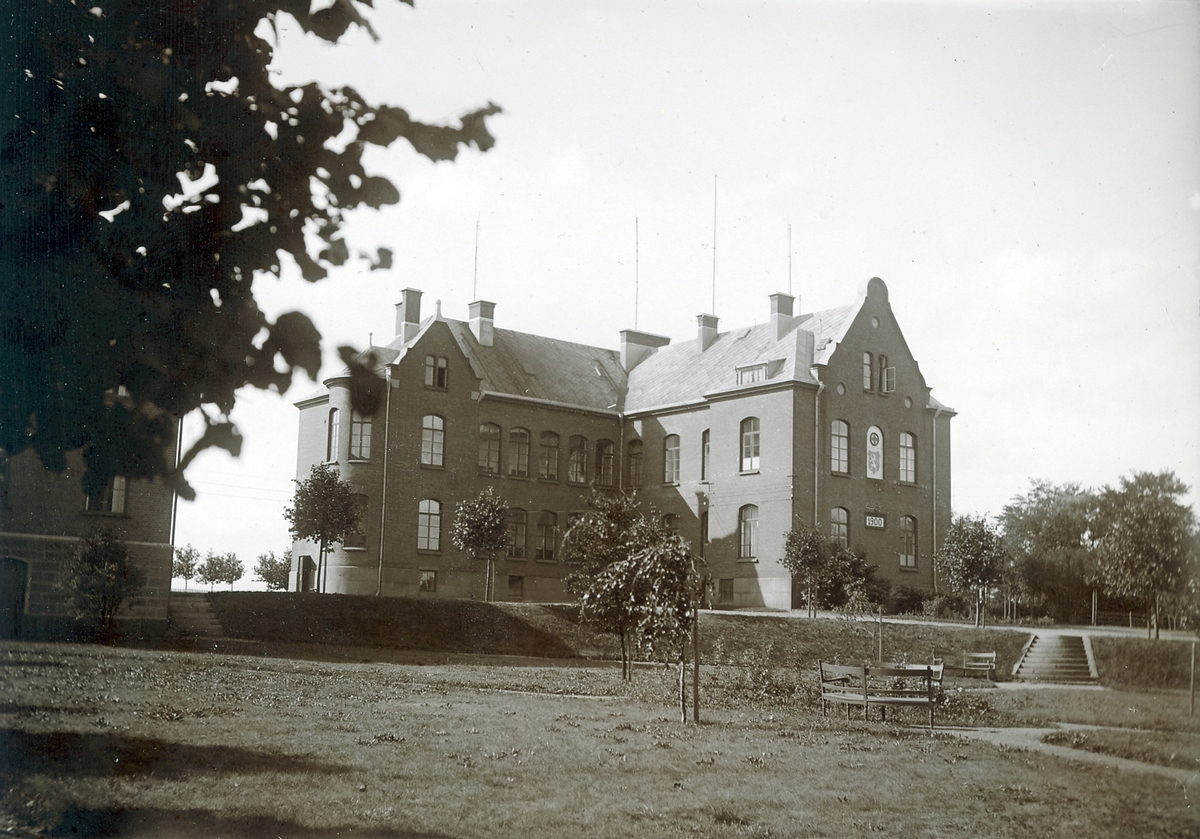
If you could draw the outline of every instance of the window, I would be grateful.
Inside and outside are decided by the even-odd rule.
[[[508,512],[508,543],[506,547],[507,556],[516,559],[524,559],[526,555],[527,527],[527,514],[525,510],[517,508],[510,508]]]
[[[834,420],[831,425],[831,443],[830,447],[831,471],[840,474],[849,474],[849,425],[843,420]]]
[[[849,516],[848,511],[844,508],[836,507],[831,510],[831,526],[830,535],[832,540],[837,542],[843,547],[848,547],[849,539]]]
[[[876,426],[872,426],[867,429],[866,468],[866,477],[870,479],[883,480],[884,476],[884,440],[882,430]]]
[[[761,364],[737,369],[737,384],[741,385],[754,383],[767,380],[767,364]]]
[[[522,428],[514,428],[509,431],[509,475],[517,477],[529,477],[530,432]]]
[[[558,481],[559,455],[559,436],[553,432],[548,431],[540,433],[539,467],[539,479]]]
[[[613,487],[615,482],[614,475],[614,444],[607,440],[602,440],[597,443],[596,454],[597,484],[602,487]]]
[[[537,526],[537,539],[536,556],[537,560],[553,561],[555,557],[557,517],[553,512],[542,512],[539,516]]]
[[[417,550],[436,551],[440,550],[441,508],[440,502],[430,499],[424,499],[419,504],[417,546]]]
[[[708,480],[709,476],[710,436],[710,430],[706,429],[702,432],[701,441],[701,472],[700,477],[702,481]]]
[[[524,596],[524,577],[510,575],[508,578],[508,600],[522,600]]]
[[[760,422],[758,418],[750,417],[741,421],[740,432],[741,464],[740,468],[742,472],[751,472],[758,471],[760,467]]]
[[[432,593],[437,591],[437,570],[421,570],[420,574],[419,591]]]
[[[759,511],[756,505],[745,505],[739,511],[739,559],[754,559],[757,554],[757,544]]]
[[[680,439],[678,435],[671,434],[664,438],[663,482],[667,484],[678,484],[680,477]]]
[[[125,477],[115,476],[98,495],[87,495],[85,499],[85,510],[101,513],[122,514],[126,513],[127,484]]]
[[[338,456],[339,432],[339,411],[335,408],[331,408],[328,413],[327,434],[327,447],[325,460],[328,462],[335,462]]]
[[[888,367],[888,360],[886,355],[880,355],[878,358],[878,377],[879,391],[882,395],[894,391],[894,380],[895,372],[894,368]]]
[[[699,548],[699,553],[702,558],[706,556],[707,546],[709,539],[709,512],[706,510],[700,513],[699,520],[700,531]]]
[[[725,604],[732,604],[734,601],[734,582],[733,578],[722,578],[718,580],[718,603]]]
[[[587,478],[586,463],[587,445],[588,441],[585,437],[577,435],[569,438],[568,471],[567,480],[572,483],[586,483]]]
[[[485,423],[480,425],[479,440],[479,473],[487,475],[500,475],[500,438],[501,430],[499,426],[491,423]]]
[[[448,386],[448,358],[427,355],[425,361],[425,386],[445,390]]]
[[[444,466],[444,418],[434,415],[427,415],[423,418],[422,425],[421,450],[421,465],[440,467]]]
[[[343,543],[343,547],[362,549],[366,547],[365,519],[367,510],[368,498],[365,494],[355,493],[354,502],[359,515],[359,523],[352,532],[348,533]]]
[[[628,443],[627,449],[628,471],[628,483],[631,488],[636,488],[642,486],[643,476],[643,442],[639,440],[633,440]]]
[[[351,422],[350,459],[370,459],[372,421],[371,417],[363,415],[352,409]]]
[[[873,382],[874,372],[872,356],[870,352],[863,352],[863,387],[864,391],[871,391],[873,388]]]
[[[679,531],[679,517],[677,514],[669,513],[663,516],[661,520],[662,527],[671,535],[677,535]]]
[[[900,521],[903,544],[900,556],[900,567],[912,569],[917,568],[917,526],[916,519],[910,516],[903,516]]]
[[[903,431],[900,435],[900,481],[910,483],[916,483],[916,447],[914,435]]]

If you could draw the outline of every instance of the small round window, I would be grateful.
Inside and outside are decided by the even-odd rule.
[[[911,397],[905,397],[904,404],[906,408],[911,408],[913,403]]]
[[[839,396],[845,395],[846,391],[846,386],[842,383],[838,383],[836,390]]]
[[[872,317],[871,324],[873,328],[878,328],[880,324],[878,317]]]

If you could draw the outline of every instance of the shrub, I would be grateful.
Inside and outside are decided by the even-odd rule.
[[[63,582],[63,587],[85,634],[94,634],[103,640],[111,637],[114,630],[114,620],[124,600],[144,584],[145,576],[141,569],[131,564],[127,547],[108,530],[100,530],[83,542],[68,567]]]
[[[892,590],[885,604],[885,611],[889,614],[924,614],[924,599],[927,593],[909,586],[901,585]]]

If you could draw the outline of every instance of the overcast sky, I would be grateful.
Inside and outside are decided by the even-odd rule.
[[[281,21],[276,60],[279,82],[354,86],[372,101],[400,105],[418,119],[447,122],[492,100],[505,110],[488,122],[498,144],[486,155],[466,149],[455,163],[430,164],[402,141],[368,156],[368,169],[391,177],[403,196],[397,207],[354,214],[348,232],[353,248],[392,248],[394,268],[372,273],[359,261],[310,286],[293,271],[255,280],[255,292],[270,317],[296,308],[311,315],[327,340],[325,376],[339,371],[333,346],[391,340],[398,293],[407,286],[424,291],[423,312],[463,319],[476,297],[496,302],[496,326],[616,349],[619,330],[633,327],[687,341],[695,336],[697,314],[716,310],[722,331],[767,320],[769,293],[792,290],[804,312],[851,303],[868,277],[884,278],[898,322],[936,398],[959,412],[953,426],[953,505],[956,512],[996,513],[1035,478],[1100,487],[1136,470],[1172,470],[1194,489],[1200,478],[1200,9],[1197,3],[691,3],[425,2],[413,9],[385,1],[371,14],[380,42],[357,32],[330,48]],[[240,459],[208,452],[188,472],[200,499],[180,503],[176,543],[237,553],[249,569],[259,553],[291,546],[282,512],[296,476],[297,401],[320,386],[300,374],[287,395],[248,392],[234,415],[246,439]]]

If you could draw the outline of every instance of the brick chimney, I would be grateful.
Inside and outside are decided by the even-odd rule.
[[[481,346],[492,346],[494,339],[494,314],[495,304],[488,301],[479,300],[469,304],[470,329]]]
[[[791,295],[782,293],[770,294],[770,311],[771,333],[775,341],[779,341],[791,329],[793,317],[793,308],[796,298]]]
[[[698,324],[698,335],[702,352],[707,349],[718,336],[718,320],[717,316],[709,314],[702,314],[697,316]]]
[[[668,345],[671,339],[668,337],[630,330],[621,330],[620,359],[623,369],[627,372],[659,348]]]
[[[401,337],[405,344],[416,335],[420,327],[420,301],[422,292],[411,288],[407,288],[401,291],[402,300],[396,304],[396,335]]]

